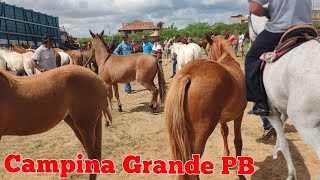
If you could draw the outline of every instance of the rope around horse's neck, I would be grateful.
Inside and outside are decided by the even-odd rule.
[[[92,56],[93,58],[94,52],[92,48],[91,49],[89,58],[84,65],[84,66],[88,66],[86,65],[90,64],[88,63],[92,61]]]

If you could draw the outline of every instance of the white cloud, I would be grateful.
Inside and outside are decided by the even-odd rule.
[[[59,17],[60,26],[64,26],[69,33],[77,37],[89,37],[88,29],[90,29],[94,32],[99,32],[105,28],[107,35],[109,27],[110,27],[111,34],[116,33],[123,22],[130,22],[134,20],[151,21],[155,24],[161,21],[165,22],[165,26],[169,26],[173,23],[179,27],[177,28],[183,28],[189,23],[201,21],[202,22],[219,22],[217,21],[229,22],[230,16],[238,14],[247,14],[247,0],[203,0],[199,1],[193,0],[129,0],[122,1],[116,0],[42,0],[37,1],[31,0],[9,0],[5,3],[11,4],[33,10]]]

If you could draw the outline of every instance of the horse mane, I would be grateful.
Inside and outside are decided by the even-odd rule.
[[[0,70],[0,76],[3,76],[8,82],[11,87],[16,86],[14,85],[19,85],[19,83],[16,77],[10,74],[4,70]]]
[[[221,35],[217,36],[216,35],[213,45],[213,59],[217,61],[220,58],[226,53],[228,55],[234,60],[235,60],[238,64],[236,54],[234,52],[228,41]]]
[[[110,51],[109,47],[106,43],[101,36],[97,35],[99,36],[97,36],[99,40],[100,40],[107,50],[108,53],[111,54],[109,53],[113,54],[114,53]]]

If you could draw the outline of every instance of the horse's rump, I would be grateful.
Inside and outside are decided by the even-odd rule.
[[[3,93],[0,96],[1,99],[0,106],[3,110],[0,114],[1,117],[5,116],[8,122],[5,127],[10,127],[21,128],[20,135],[38,134],[50,129],[63,119],[71,112],[71,115],[96,109],[100,114],[103,110],[106,114],[107,102],[107,96],[106,85],[102,79],[88,69],[81,67],[75,67],[72,65],[68,65],[48,71],[39,75],[27,77],[16,77],[4,71],[0,71],[0,73],[7,81],[8,85],[2,84]],[[4,135],[16,135],[18,133],[9,128],[5,130]],[[39,129],[37,130],[28,132],[27,130],[31,122],[32,128]],[[88,92],[92,92],[92,96],[87,96]],[[15,126],[20,123],[19,127]],[[0,76],[0,82],[2,82]]]

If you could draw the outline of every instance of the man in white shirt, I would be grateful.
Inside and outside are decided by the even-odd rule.
[[[41,72],[47,71],[52,69],[56,68],[56,61],[53,48],[53,38],[50,36],[48,35],[43,38],[43,40],[42,45],[36,49],[36,50],[33,55],[32,59],[32,63],[33,67],[37,69]]]

